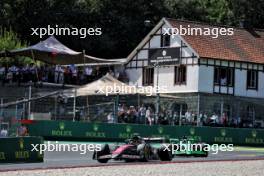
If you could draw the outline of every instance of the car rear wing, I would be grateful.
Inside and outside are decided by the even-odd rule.
[[[143,140],[147,143],[168,143],[169,141],[169,139],[162,137],[156,137],[152,138],[143,138]]]

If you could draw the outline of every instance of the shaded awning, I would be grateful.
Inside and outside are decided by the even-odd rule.
[[[106,74],[106,75],[99,79],[95,81],[80,87],[72,89],[64,90],[63,95],[67,96],[68,97],[72,97],[76,96],[77,97],[81,96],[96,95],[114,95],[121,94],[119,95],[135,94],[139,93],[140,94],[155,94],[154,89],[153,91],[152,89],[150,93],[150,89],[146,89],[143,87],[140,88],[133,86],[128,85],[118,80],[109,74]]]
[[[1,57],[3,57],[8,56],[6,57],[22,56],[29,57],[33,59],[42,61],[46,63],[55,64],[65,65],[76,64],[83,64],[88,63],[86,64],[97,63],[116,63],[114,64],[121,62],[118,60],[111,60],[99,58],[87,55],[86,54],[82,52],[78,52],[71,49],[64,45],[60,42],[53,36],[50,36],[49,38],[34,45],[25,48],[6,51],[0,53]]]

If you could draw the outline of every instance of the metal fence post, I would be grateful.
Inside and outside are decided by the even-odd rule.
[[[74,95],[73,106],[73,121],[75,121],[76,113],[76,98],[77,94],[77,90],[75,87],[74,91]]]
[[[197,126],[199,126],[199,123],[201,119],[200,118],[200,94],[198,93],[197,99],[198,97],[197,106]],[[198,120],[199,118],[199,122]]]
[[[28,114],[27,119],[28,119],[31,113],[31,100],[32,88],[30,84],[29,89],[28,102]]]

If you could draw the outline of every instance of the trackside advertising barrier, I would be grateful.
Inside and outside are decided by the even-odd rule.
[[[260,129],[232,128],[210,127],[177,126],[173,126],[161,125],[163,126],[156,125],[150,126],[146,125],[130,124],[118,124],[96,123],[79,122],[61,121],[34,121],[34,123],[28,125],[30,135],[38,136],[42,136],[46,139],[53,140],[76,140],[99,141],[123,141],[123,140],[131,137],[135,133],[139,133],[143,137],[157,137],[178,138],[184,136],[191,136],[209,144],[218,143],[225,143],[226,144],[231,143],[235,145],[258,146],[264,146],[264,130]]]
[[[30,144],[42,144],[43,142],[43,138],[41,137],[9,137],[5,138],[0,138],[0,163],[7,163],[26,162],[43,162],[43,155],[36,151],[31,151],[32,149],[32,145]]]

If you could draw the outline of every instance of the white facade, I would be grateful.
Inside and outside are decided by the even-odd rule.
[[[211,59],[207,60],[201,59],[194,49],[180,36],[175,36],[174,38],[170,38],[170,47],[181,47],[183,43],[184,45],[181,50],[182,57],[181,64],[186,66],[186,84],[178,85],[174,84],[174,79],[175,75],[174,70],[175,65],[160,66],[159,70],[159,74],[157,74],[158,68],[154,68],[154,86],[163,86],[166,85],[168,93],[187,93],[191,92],[214,93],[230,94],[236,96],[259,98],[264,98],[264,78],[263,65],[258,66],[253,63],[239,63],[230,61],[215,61]],[[126,66],[126,73],[129,79],[129,84],[132,85],[142,86],[143,67],[150,67],[148,64],[148,49],[153,48],[161,48],[161,32],[164,33],[163,29],[171,26],[167,23],[164,24],[160,22],[150,33],[129,56],[130,60]],[[221,87],[214,85],[215,66],[219,66],[221,66],[234,68],[234,83],[232,87],[221,86]],[[258,89],[254,90],[247,90],[247,70],[249,68],[258,70]],[[159,78],[159,84],[157,85],[157,75]]]

